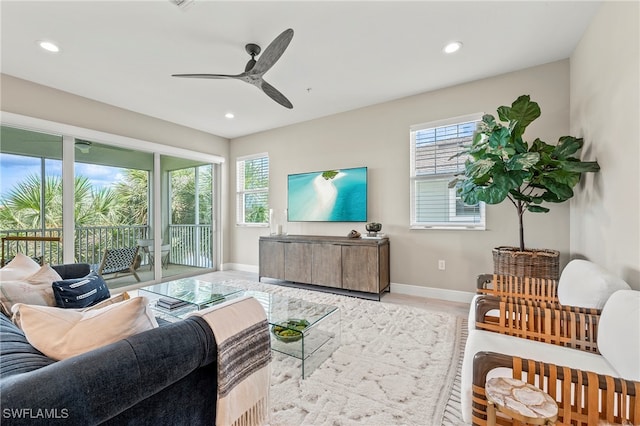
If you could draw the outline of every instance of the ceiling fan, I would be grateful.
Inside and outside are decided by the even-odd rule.
[[[261,49],[259,45],[251,43],[246,45],[245,49],[252,58],[247,62],[244,73],[234,75],[218,74],[173,74],[174,77],[196,78],[219,79],[235,79],[244,81],[255,86],[261,90],[275,101],[285,107],[290,109],[294,107],[289,100],[280,92],[274,87],[263,79],[263,75],[272,67],[285,51],[293,37],[294,31],[291,29],[287,29],[275,38],[267,47],[260,56]],[[255,56],[260,55],[256,61]]]

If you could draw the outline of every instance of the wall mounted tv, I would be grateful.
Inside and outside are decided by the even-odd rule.
[[[367,166],[358,168],[337,169],[306,173],[288,175],[288,220],[292,222],[367,222]]]

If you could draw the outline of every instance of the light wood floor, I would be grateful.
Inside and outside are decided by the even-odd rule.
[[[384,293],[381,300],[386,303],[390,303],[406,305],[433,311],[446,312],[467,318],[469,310],[469,303],[455,302],[431,298],[426,298],[390,292],[391,293]],[[257,273],[229,270],[227,271],[219,271],[212,273],[216,278],[221,280],[230,279],[244,279],[253,281],[257,281],[258,277]]]

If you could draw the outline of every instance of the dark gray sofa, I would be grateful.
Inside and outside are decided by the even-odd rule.
[[[21,330],[0,313],[0,422],[3,426],[17,424],[40,425],[90,425],[99,424],[124,425],[214,425],[216,417],[217,351],[213,333],[203,318],[193,317],[141,333],[81,355],[56,362],[48,358],[30,345]],[[55,268],[63,278],[81,277],[87,274],[89,266],[68,265]]]

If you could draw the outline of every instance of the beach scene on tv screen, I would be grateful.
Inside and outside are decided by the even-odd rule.
[[[298,174],[288,176],[288,220],[293,222],[298,221],[310,221],[363,222],[367,220],[367,167],[362,168],[340,169]]]

